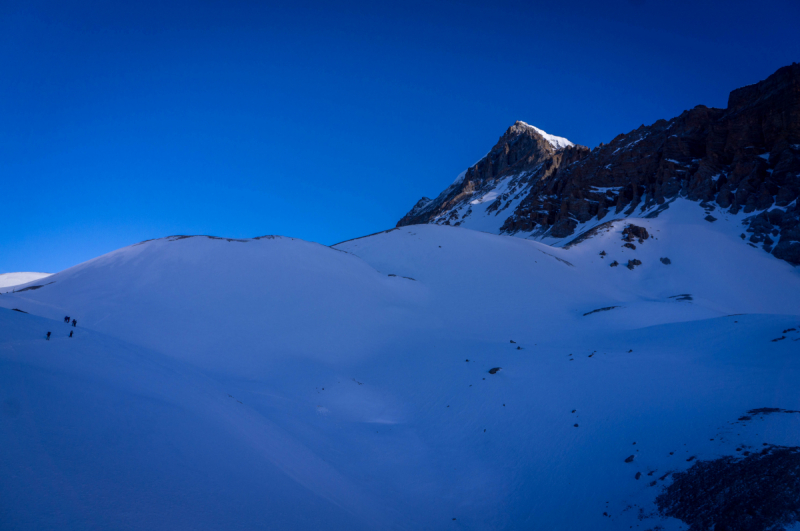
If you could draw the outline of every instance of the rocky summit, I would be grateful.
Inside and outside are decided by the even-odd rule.
[[[396,225],[400,226],[428,223],[459,226],[564,245],[603,222],[624,218],[656,217],[679,197],[699,203],[706,220],[712,223],[722,214],[743,215],[741,239],[795,265],[800,261],[800,63],[781,68],[763,81],[731,91],[726,110],[700,105],[676,117],[639,128],[592,149],[556,137],[523,122],[514,123],[485,157],[461,174],[454,183],[433,200],[424,197]]]

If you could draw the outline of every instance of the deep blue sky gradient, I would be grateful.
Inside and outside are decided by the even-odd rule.
[[[731,89],[761,80],[781,66],[800,60],[800,4],[797,0],[750,2],[611,0],[604,2],[362,2],[30,1],[0,4],[0,271],[56,271],[140,240],[175,234],[208,234],[231,237],[283,234],[328,244],[389,228],[423,195],[433,196],[490,149],[507,127],[518,119],[590,147],[660,118],[670,118],[698,104],[724,107]]]

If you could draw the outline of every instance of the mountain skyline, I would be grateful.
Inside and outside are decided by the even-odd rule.
[[[518,119],[589,148],[654,120],[675,116],[698,104],[723,108],[730,89],[756,82],[800,57],[792,23],[800,14],[796,1],[768,2],[755,11],[749,2],[729,2],[724,9],[698,2],[629,2],[560,4],[444,2],[435,4],[311,3],[280,7],[241,2],[107,4],[37,1],[0,7],[3,77],[0,81],[0,168],[4,197],[4,236],[0,241],[0,271],[58,271],[136,241],[173,234],[212,234],[241,238],[274,232],[329,244],[391,227],[420,196],[442,190],[464,168],[486,152],[502,131]]]
[[[720,215],[744,213],[742,239],[793,264],[800,262],[800,67],[795,63],[781,68],[762,81],[731,91],[726,108],[717,109],[699,105],[669,120],[662,119],[617,137],[590,150],[519,121],[509,128],[485,157],[459,175],[456,181],[434,199],[424,197],[397,223],[398,227],[423,223],[450,225],[544,241],[554,246],[564,246],[615,219],[634,217],[657,217],[678,197],[690,199],[705,211],[706,221],[714,223]]]

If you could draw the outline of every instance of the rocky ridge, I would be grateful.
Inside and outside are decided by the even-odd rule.
[[[707,221],[714,222],[713,210],[750,214],[745,220],[749,242],[795,265],[800,262],[800,63],[781,68],[761,82],[731,91],[726,110],[700,105],[672,119],[637,128],[593,149],[565,142],[552,142],[552,136],[521,121],[510,127],[485,157],[465,172],[435,199],[422,198],[396,226],[426,223],[470,226],[470,217],[492,218],[494,232],[538,239],[563,239],[582,231],[583,224],[608,218],[656,216],[676,196],[699,202],[708,214]]]

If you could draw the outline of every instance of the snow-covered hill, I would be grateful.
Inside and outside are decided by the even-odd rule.
[[[0,290],[5,291],[12,291],[16,286],[24,284],[45,278],[51,275],[50,273],[26,272],[15,272],[9,273],[0,274]]]
[[[697,518],[721,518],[712,502],[693,512],[669,493],[694,489],[691,470],[698,460],[725,472],[725,456],[744,456],[759,467],[770,458],[792,474],[798,469],[780,447],[800,447],[800,395],[795,391],[800,371],[800,273],[788,263],[740,242],[743,215],[726,214],[710,224],[694,202],[678,199],[657,218],[635,220],[635,237],[624,220],[602,225],[585,240],[558,249],[539,242],[439,225],[409,226],[327,247],[282,236],[240,241],[205,237],[171,237],[126,247],[0,297],[0,442],[0,527],[96,529],[578,529],[682,529]],[[66,314],[78,321],[75,329],[62,321]]]

